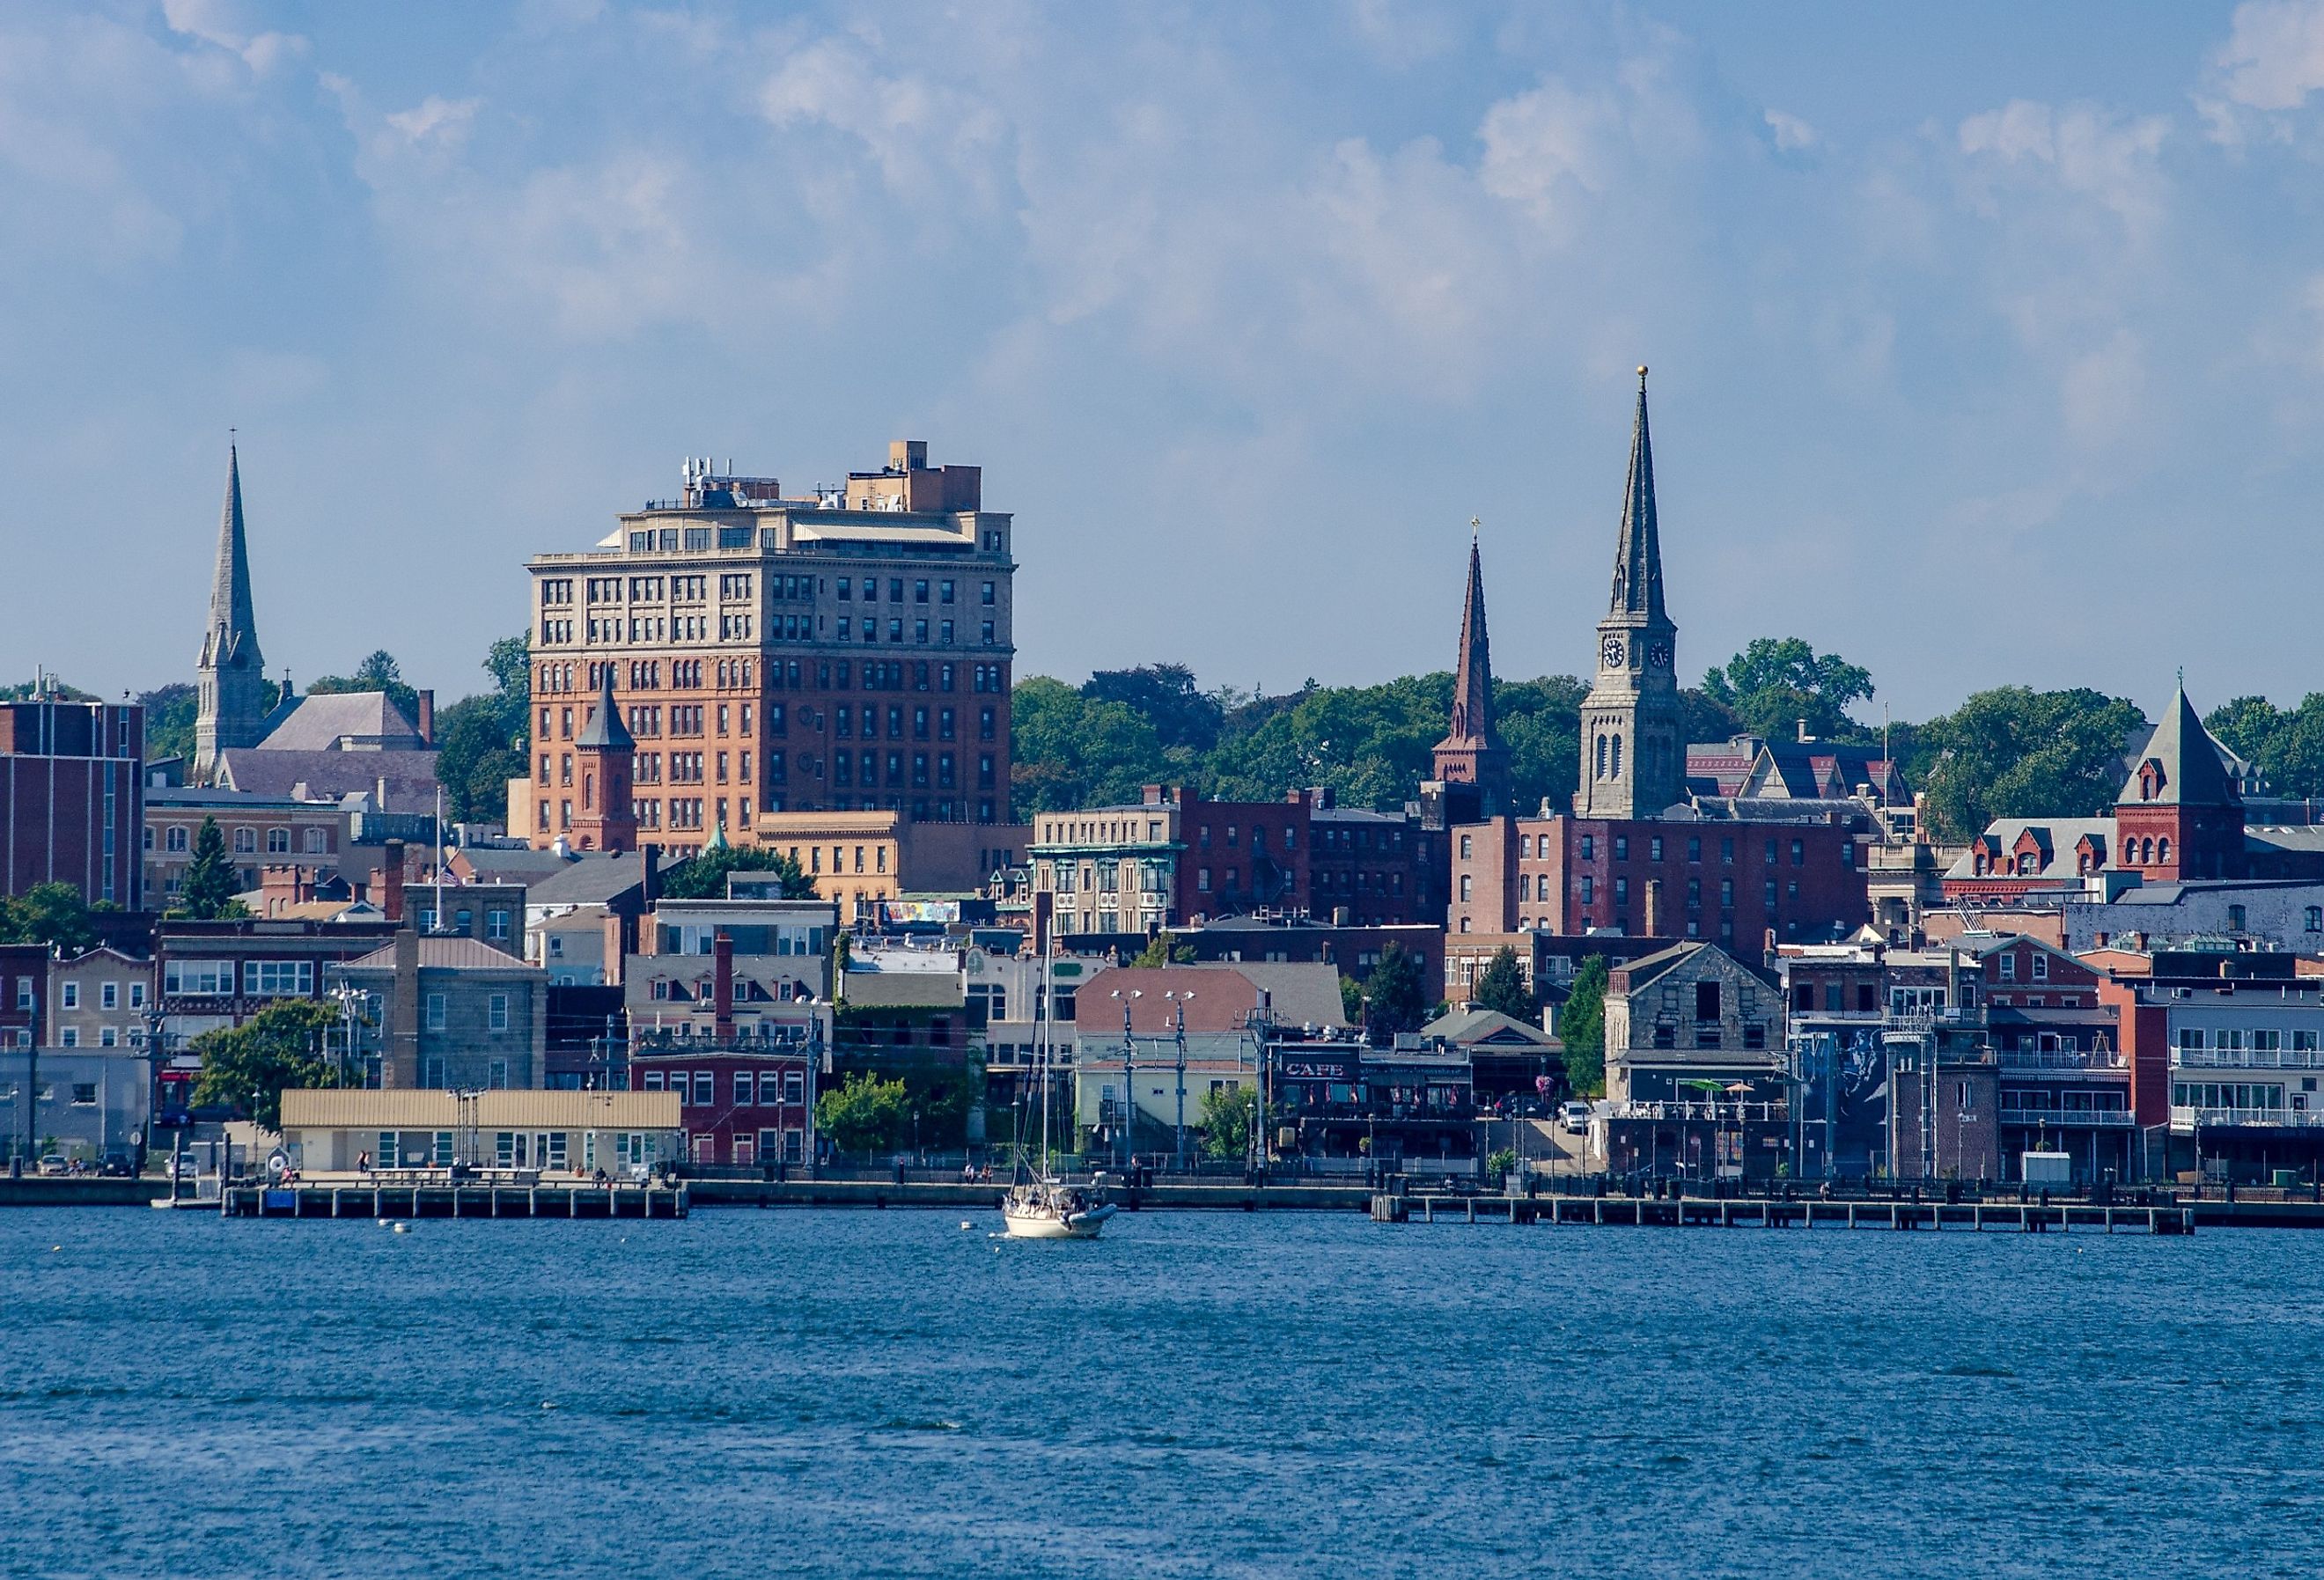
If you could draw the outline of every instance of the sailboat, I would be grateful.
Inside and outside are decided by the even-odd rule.
[[[1020,1138],[1015,1179],[1001,1204],[1009,1236],[1033,1239],[1094,1239],[1119,1207],[1103,1200],[1097,1187],[1072,1186],[1052,1173],[1050,1141],[1050,1021],[1047,1013],[1052,987],[1050,950],[1046,947],[1042,958],[1043,977],[1036,994],[1036,1071],[1041,1085],[1041,1132],[1038,1170],[1028,1171]]]

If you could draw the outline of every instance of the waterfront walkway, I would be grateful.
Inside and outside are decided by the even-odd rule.
[[[2198,1223],[2197,1209],[2188,1205],[2153,1206],[1914,1202],[1896,1200],[1801,1200],[1550,1196],[1541,1197],[1381,1194],[1370,1200],[1370,1215],[1379,1223],[1443,1222],[1686,1227],[1878,1228],[1895,1230],[1969,1230],[2143,1232],[2158,1234],[2190,1234]],[[2319,1213],[2316,1226],[2324,1226],[2324,1213]]]

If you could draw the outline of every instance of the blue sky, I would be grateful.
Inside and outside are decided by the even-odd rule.
[[[1991,684],[2093,685],[2159,705],[2181,663],[2199,703],[2319,687],[2310,638],[2324,415],[2324,4],[1745,7],[1727,5],[883,5],[58,4],[17,0],[0,14],[0,434],[11,580],[0,675],[46,666],[107,692],[191,676],[230,425],[240,430],[264,651],[301,681],[388,646],[417,682],[463,694],[489,639],[523,625],[525,555],[593,543],[618,509],[674,492],[681,457],[708,453],[803,485],[879,463],[895,436],[985,468],[987,503],[1019,514],[1020,673],[1180,660],[1211,683],[1360,682],[1451,663],[1469,517],[1482,516],[1497,666],[1506,677],[1586,670],[1618,511],[1634,364],[1652,363],[1667,583],[1690,678],[1757,634],[1798,634],[1869,667],[1899,717],[1921,717]]]

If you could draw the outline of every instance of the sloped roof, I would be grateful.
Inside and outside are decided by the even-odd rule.
[[[540,971],[518,957],[482,941],[465,936],[424,936],[417,938],[418,965],[423,968],[534,972]],[[346,969],[393,970],[395,963],[395,947],[392,943],[348,963]]]
[[[257,749],[263,751],[323,752],[336,750],[343,736],[382,742],[392,749],[420,749],[424,745],[417,730],[386,692],[310,693],[270,721],[272,727]]]
[[[2224,749],[2206,730],[2181,687],[2144,747],[2135,755],[2117,805],[2174,805],[2215,807],[2240,804],[2240,792],[2228,773]],[[2150,761],[2161,764],[2163,782],[2152,794],[2142,794],[2142,772]]]
[[[1495,1011],[1480,1008],[1452,1012],[1422,1027],[1421,1035],[1425,1038],[1438,1038],[1460,1047],[1493,1042],[1507,1044],[1519,1041],[1542,1048],[1560,1047],[1558,1040],[1536,1026]]]
[[[388,786],[388,810],[431,812],[439,785],[436,776],[437,753],[430,751],[361,752],[230,749],[219,753],[219,781],[228,788],[262,797],[289,799],[302,785],[308,800],[336,801],[350,794],[374,790],[382,779]]]
[[[2020,878],[2058,881],[2076,879],[2076,849],[2086,836],[2095,841],[2102,852],[2112,852],[2115,822],[2111,818],[1996,818],[1945,873],[1946,879]],[[2030,831],[2035,831],[2035,844],[2044,851],[2045,861],[2034,875],[1994,871],[1981,875],[1975,871],[1975,855],[1979,846],[2006,859],[2014,852],[2021,838]]]
[[[528,905],[579,904],[604,904],[643,882],[645,869],[644,855],[640,852],[584,855],[566,865],[561,871],[552,872],[529,885],[526,897]]]

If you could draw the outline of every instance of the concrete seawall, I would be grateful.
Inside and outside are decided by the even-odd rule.
[[[0,1178],[0,1206],[143,1206],[169,1195],[168,1181],[153,1178],[27,1177],[14,1179]],[[189,1183],[184,1188],[189,1196],[193,1190]]]
[[[996,1211],[1006,1187],[1000,1183],[894,1183],[883,1181],[795,1180],[778,1182],[701,1179],[687,1182],[695,1208],[829,1206],[952,1208]],[[1222,1184],[1163,1184],[1141,1189],[1110,1187],[1106,1197],[1128,1210],[1162,1209],[1364,1211],[1372,1194],[1361,1186],[1277,1185],[1264,1187]]]

